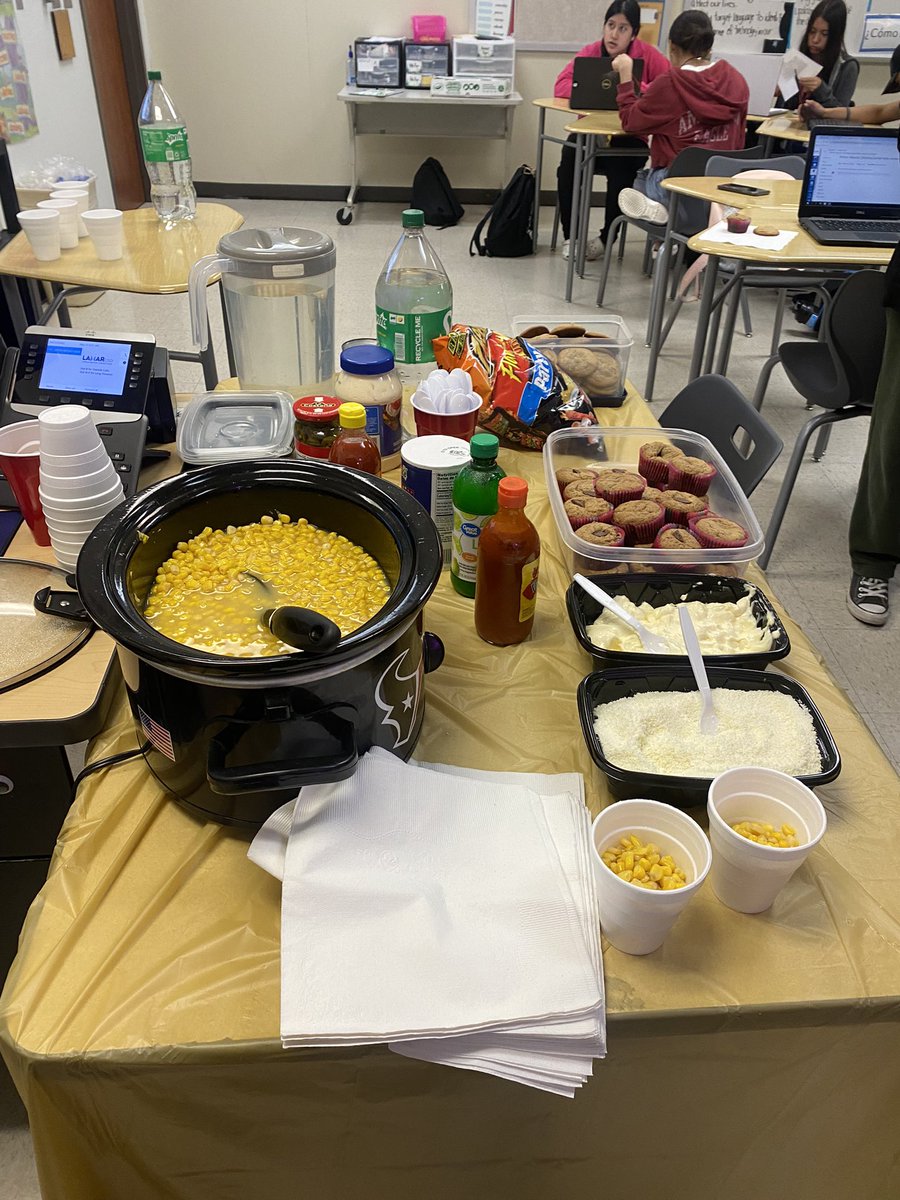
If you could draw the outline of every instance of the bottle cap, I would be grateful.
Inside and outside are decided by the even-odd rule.
[[[340,355],[340,369],[356,375],[377,375],[386,374],[394,369],[395,364],[394,357],[391,351],[379,345],[361,344],[343,349]]]
[[[499,440],[494,434],[486,433],[478,433],[472,436],[469,445],[472,458],[484,460],[496,458],[499,450]]]
[[[365,428],[366,422],[366,411],[363,405],[353,402],[340,404],[339,413],[340,426],[345,429],[356,429]]]
[[[157,70],[148,70],[147,76],[148,81],[161,80],[161,72]]]
[[[528,484],[523,478],[512,476],[508,476],[500,481],[498,488],[498,503],[501,507],[510,508],[525,508],[528,492]]]
[[[402,216],[402,228],[423,228],[425,223],[424,213],[423,210],[411,208],[403,211]]]

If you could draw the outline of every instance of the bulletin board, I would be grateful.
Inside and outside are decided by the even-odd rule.
[[[0,136],[7,142],[19,142],[34,136],[38,131],[24,51],[17,30],[13,0],[0,0]]]
[[[576,51],[587,44],[599,40],[602,34],[603,15],[608,3],[603,0],[553,0],[552,4],[544,0],[515,0],[513,22],[517,51]],[[655,45],[660,44],[665,6],[664,0],[639,0],[642,13],[641,38]]]

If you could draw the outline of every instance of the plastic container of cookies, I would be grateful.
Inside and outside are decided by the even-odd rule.
[[[748,564],[760,556],[764,547],[764,536],[754,513],[734,475],[708,439],[697,433],[680,429],[581,426],[556,430],[549,435],[542,451],[549,499],[567,570],[587,574],[610,572],[621,574],[638,571],[710,573],[742,576]],[[556,472],[568,468],[619,468],[636,472],[640,447],[650,441],[668,441],[684,455],[705,459],[718,471],[709,488],[708,503],[715,514],[739,524],[748,532],[748,540],[743,546],[675,550],[645,546],[608,546],[593,544],[578,536],[568,521]]]
[[[548,332],[529,340],[545,354],[584,390],[596,407],[620,407],[624,401],[627,372],[633,338],[622,318],[617,316],[578,317],[566,316],[538,316],[522,315],[514,318],[512,325],[513,336],[519,336],[531,329],[545,327]],[[571,330],[569,337],[562,335]]]

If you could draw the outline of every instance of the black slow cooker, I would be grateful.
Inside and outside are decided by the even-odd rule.
[[[413,753],[424,713],[423,674],[439,666],[444,649],[433,635],[423,633],[422,610],[440,577],[441,543],[432,519],[413,497],[392,484],[354,470],[308,460],[272,460],[210,466],[163,481],[125,502],[101,521],[85,543],[77,564],[77,587],[91,619],[115,640],[138,733],[148,747],[145,757],[154,775],[180,802],[201,815],[228,824],[255,828],[305,784],[337,781],[353,774],[359,756],[375,745],[407,758]],[[228,658],[176,643],[156,631],[141,614],[158,567],[177,546],[205,528],[250,523],[279,511],[344,535],[377,559],[392,586],[388,601],[371,620],[323,654],[291,653],[265,658]]]

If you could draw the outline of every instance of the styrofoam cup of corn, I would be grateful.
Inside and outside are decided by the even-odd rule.
[[[825,810],[815,793],[792,777],[767,768],[741,767],[724,772],[711,782],[708,794],[709,829],[713,852],[710,880],[717,897],[727,906],[737,911],[750,914],[767,910],[825,833],[827,823]],[[798,845],[777,846],[753,841],[734,830],[733,825],[749,822],[772,826],[776,832],[787,826],[793,833],[785,841],[796,841]]]
[[[649,954],[661,946],[678,917],[701,886],[710,868],[711,854],[709,841],[700,826],[680,810],[652,800],[634,799],[612,803],[598,815],[592,826],[593,860],[602,933],[616,950],[635,955]],[[622,846],[622,839],[636,837],[644,844],[652,843],[684,873],[685,885],[669,890],[649,890],[621,877],[603,861],[603,852]]]

